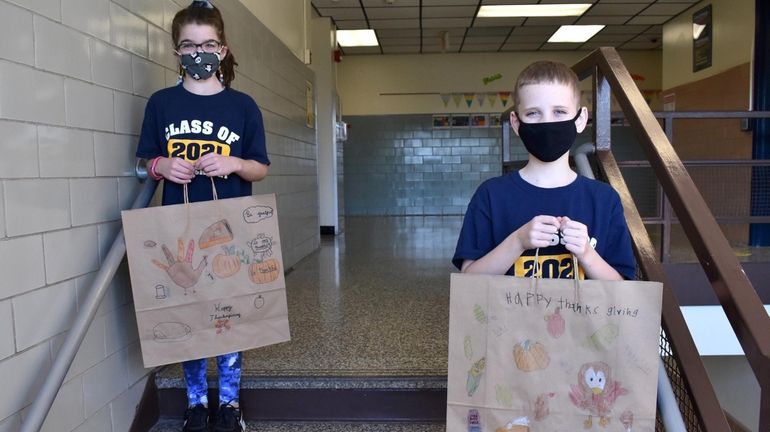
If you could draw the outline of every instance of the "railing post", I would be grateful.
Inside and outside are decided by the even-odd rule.
[[[592,110],[593,120],[593,140],[596,146],[596,151],[610,150],[611,142],[611,90],[610,85],[606,78],[602,73],[599,68],[596,68],[593,74],[593,79],[594,101]]]

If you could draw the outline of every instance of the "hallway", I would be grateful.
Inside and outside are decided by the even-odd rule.
[[[449,276],[453,268],[450,263],[462,220],[461,216],[421,216],[417,217],[348,217],[343,235],[323,238],[319,249],[298,263],[287,275],[286,279],[292,341],[244,353],[242,389],[395,388],[446,388]],[[157,381],[160,388],[183,388],[180,365],[173,365],[159,372]],[[210,374],[216,374],[210,362]]]

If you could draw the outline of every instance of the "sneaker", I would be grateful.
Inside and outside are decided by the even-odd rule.
[[[206,432],[208,429],[208,408],[201,404],[196,405],[188,408],[185,413],[184,418],[184,424],[182,432]]]
[[[246,426],[239,408],[234,407],[228,403],[220,406],[216,416],[216,419],[213,432],[246,432]]]

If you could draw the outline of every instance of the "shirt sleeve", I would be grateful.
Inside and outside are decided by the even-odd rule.
[[[463,223],[458,240],[455,253],[452,260],[453,265],[459,270],[464,260],[475,260],[483,257],[495,247],[492,226],[491,213],[489,203],[489,197],[487,191],[481,188],[474,195],[470,202],[464,218]]]
[[[164,132],[158,128],[158,122],[155,101],[152,96],[148,101],[146,107],[136,154],[137,158],[145,158],[147,159],[165,155],[162,143],[160,138]]]
[[[617,193],[613,191],[611,203],[611,213],[610,224],[608,234],[608,246],[605,261],[615,269],[622,276],[627,280],[631,280],[635,279],[636,273],[636,264],[633,252],[630,234],[625,218],[621,202]]]
[[[249,106],[247,110],[247,115],[245,131],[245,136],[243,154],[244,159],[254,160],[265,165],[270,165],[270,161],[267,154],[266,145],[266,140],[262,114],[259,108],[253,100],[249,98]]]

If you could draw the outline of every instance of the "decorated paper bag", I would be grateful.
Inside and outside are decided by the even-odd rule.
[[[655,425],[662,285],[656,282],[540,279],[468,274],[451,274],[447,427],[448,432],[498,432],[655,431]]]
[[[124,211],[122,215],[141,349],[145,367],[149,367],[250,349],[286,341],[290,339],[275,195],[261,195]]]

